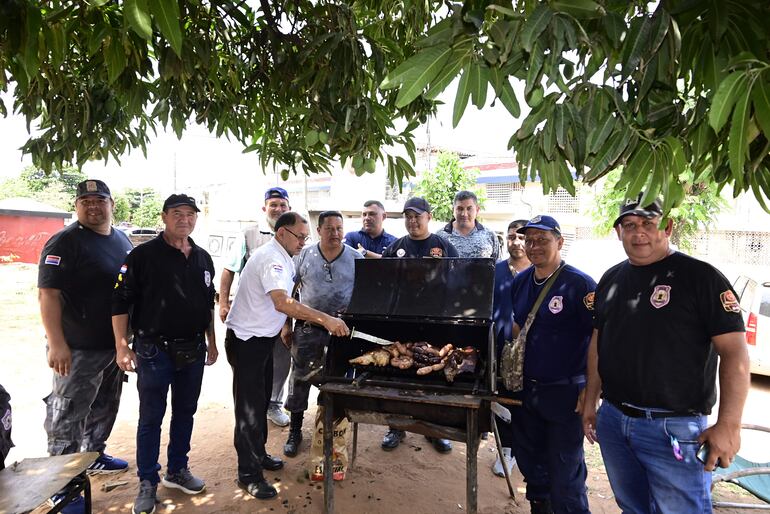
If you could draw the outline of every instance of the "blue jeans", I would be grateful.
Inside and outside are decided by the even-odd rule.
[[[618,505],[624,513],[637,514],[647,513],[664,514],[695,513],[712,513],[710,494],[711,476],[696,458],[698,436],[706,428],[706,416],[671,417],[654,419],[628,417],[609,402],[603,401],[597,416],[597,436],[610,483]],[[671,435],[678,440],[683,460],[675,459],[671,441]]]
[[[167,452],[167,469],[169,473],[174,473],[188,466],[188,456],[193,425],[193,417],[197,409],[197,404],[200,393],[204,367],[205,352],[194,362],[177,369],[168,353],[160,349],[156,344],[135,339],[133,349],[137,356],[137,386],[140,403],[140,409],[137,433],[137,473],[140,480],[149,480],[153,485],[158,483],[160,466],[159,461],[161,426],[166,411],[168,391],[171,387],[171,414],[169,441]]]
[[[589,513],[586,486],[587,469],[584,458],[582,421],[580,416],[574,412],[581,384],[548,385],[535,384],[525,379],[523,392],[513,394],[522,400],[522,407],[511,409],[512,421],[512,441],[515,457],[526,482],[526,497],[529,501],[550,499],[554,513]]]

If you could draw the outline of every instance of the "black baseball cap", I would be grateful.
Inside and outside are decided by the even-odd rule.
[[[188,206],[195,210],[196,212],[200,212],[200,210],[197,206],[194,198],[185,194],[171,194],[165,201],[163,205],[163,210],[165,213],[168,209],[181,206]]]
[[[553,217],[545,215],[537,215],[531,219],[523,226],[517,229],[516,233],[525,234],[527,230],[531,228],[555,232],[557,235],[561,235],[561,229],[559,224]]]
[[[618,225],[625,216],[632,215],[648,218],[652,218],[663,215],[661,205],[658,199],[655,200],[650,204],[642,208],[639,204],[644,193],[640,193],[636,200],[627,200],[624,204],[620,206],[619,215],[613,223],[613,227]]]
[[[288,200],[289,198],[288,194],[286,190],[280,187],[273,187],[266,190],[265,195],[265,201],[272,198],[278,198]]]
[[[111,193],[107,185],[101,180],[90,179],[80,182],[77,186],[77,191],[76,198],[78,199],[84,196],[96,195],[106,198],[111,198]]]
[[[402,212],[406,212],[408,210],[413,210],[418,214],[422,214],[426,212],[431,213],[431,207],[429,203],[423,198],[419,197],[412,197],[407,200],[404,205]]]

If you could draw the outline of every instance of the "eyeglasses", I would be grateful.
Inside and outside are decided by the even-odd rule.
[[[326,273],[325,279],[328,283],[333,281],[333,277],[331,271],[331,264],[327,262],[324,262],[323,267],[323,268]]]
[[[292,231],[284,226],[283,228],[292,235],[299,241],[305,243],[309,241],[311,239],[310,236],[301,236],[296,234]]]

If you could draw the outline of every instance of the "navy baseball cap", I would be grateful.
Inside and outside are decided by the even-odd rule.
[[[561,229],[559,224],[553,217],[545,215],[538,215],[529,220],[524,226],[519,228],[516,232],[521,234],[525,234],[527,229],[531,228],[554,232],[558,235],[561,235]]]
[[[190,207],[196,211],[196,212],[200,212],[200,210],[197,206],[194,198],[185,194],[171,194],[165,201],[163,205],[163,210],[165,213],[168,209],[181,206],[186,206]]]
[[[625,216],[632,215],[648,218],[652,218],[663,215],[661,205],[658,199],[655,200],[650,204],[644,207],[639,205],[643,195],[644,194],[640,193],[636,200],[628,200],[622,205],[620,207],[619,215],[613,223],[613,227],[618,225]]]
[[[90,179],[80,182],[77,186],[76,198],[78,199],[84,196],[94,195],[106,198],[111,198],[111,193],[107,185],[101,180]]]
[[[266,201],[272,198],[278,198],[288,200],[289,198],[287,191],[285,189],[278,187],[273,187],[266,190],[265,195],[265,201]]]
[[[422,214],[426,212],[431,212],[431,207],[429,203],[424,199],[420,197],[412,197],[407,200],[404,205],[402,212],[406,212],[408,210],[413,210],[418,214]]]

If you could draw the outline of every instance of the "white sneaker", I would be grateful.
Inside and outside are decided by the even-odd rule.
[[[276,405],[270,405],[267,414],[267,418],[274,424],[280,427],[284,427],[290,425],[290,418],[286,413],[280,406]]]
[[[506,464],[508,471],[509,476],[516,462],[515,458],[511,454],[511,448],[506,448],[502,448],[503,454]],[[504,477],[505,473],[499,455],[498,456],[492,468],[493,473],[497,476]]]

